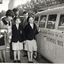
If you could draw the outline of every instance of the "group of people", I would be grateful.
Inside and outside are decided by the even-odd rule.
[[[28,58],[28,63],[33,63],[33,51],[35,51],[35,56],[34,56],[36,59],[37,55],[37,45],[36,41],[35,36],[36,35],[38,34],[40,30],[39,30],[34,22],[34,17],[33,16],[29,16],[27,12],[25,10],[23,13],[24,15],[23,20],[20,19],[19,14],[19,10],[16,8],[12,9],[14,10],[7,10],[6,12],[6,16],[5,17],[1,19],[0,24],[1,24],[1,28],[4,28],[8,30],[8,33],[11,32],[11,35],[8,35],[8,39],[11,44],[12,42],[12,48],[13,52],[14,56],[13,54],[14,58],[14,62],[16,63],[16,62],[20,63],[21,61],[20,60],[20,56],[21,52],[19,51],[24,50],[24,53],[27,54]],[[1,51],[5,51],[5,48],[6,48],[5,45],[1,45],[4,46],[4,50],[3,48]],[[5,56],[5,52],[2,53],[4,53],[4,57]],[[1,57],[0,60],[2,60],[2,57],[0,56]],[[5,57],[4,58],[5,61]]]

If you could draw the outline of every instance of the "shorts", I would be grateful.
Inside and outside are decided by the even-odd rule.
[[[21,44],[18,40],[18,42],[14,43],[16,42],[12,42],[12,50],[22,50],[23,48],[23,43],[21,41]]]
[[[26,40],[26,47],[27,51],[32,52],[33,51],[37,51],[37,45],[36,40],[32,39],[34,40]]]

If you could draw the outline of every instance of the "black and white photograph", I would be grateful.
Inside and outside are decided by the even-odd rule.
[[[42,63],[43,64],[63,64],[64,62],[64,0],[0,0],[0,63],[31,63],[29,64],[33,63],[35,64],[39,63],[38,64]]]

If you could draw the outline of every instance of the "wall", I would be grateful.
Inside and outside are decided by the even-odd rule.
[[[21,5],[21,0],[10,0],[9,5],[8,3],[8,8],[11,9],[12,9],[18,6],[19,5]]]
[[[21,5],[21,0],[2,0],[2,4],[0,4],[0,13],[2,10],[6,10],[5,11],[9,9],[12,9],[18,6],[19,5]]]
[[[8,10],[8,4],[10,0],[2,0],[2,4],[0,4],[0,13],[2,10],[6,10],[4,11]]]

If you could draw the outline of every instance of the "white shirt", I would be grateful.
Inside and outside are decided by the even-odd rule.
[[[33,26],[35,25],[31,24],[30,25],[32,28],[33,30]]]
[[[16,26],[18,30],[19,25],[17,23]]]

